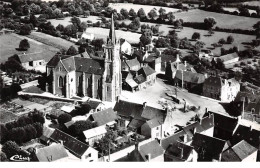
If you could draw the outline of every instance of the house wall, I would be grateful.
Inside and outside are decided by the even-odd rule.
[[[68,96],[66,96],[70,98],[76,95],[76,72],[74,71],[72,71],[68,73],[68,88],[67,92]]]
[[[33,63],[32,67],[31,65],[30,67],[29,62],[21,63],[22,66],[26,69],[31,68],[31,67],[35,68],[36,66],[43,65],[46,63],[45,60],[35,60],[37,61],[32,61]]]
[[[214,133],[214,128],[212,125],[212,127],[204,131],[200,132],[200,134],[206,135],[212,137],[213,137]]]
[[[66,78],[67,72],[65,68],[64,67],[60,61],[56,67],[53,72],[54,74],[54,80],[55,80],[54,84],[55,94],[58,94],[60,96],[66,96]],[[63,87],[59,87],[59,77],[62,77],[63,79]]]
[[[235,58],[234,58],[230,60],[224,62],[225,65],[238,62],[239,61],[239,57]]]
[[[250,155],[241,161],[244,162],[256,162],[257,160],[257,151],[256,151]]]
[[[98,151],[94,149],[91,147],[89,147],[82,156],[81,159],[81,161],[88,162],[97,162],[98,160]]]
[[[162,127],[163,126],[158,126],[151,129],[151,139],[157,139],[155,138],[161,139],[162,137],[162,132],[163,134]]]
[[[132,49],[131,44],[129,44],[126,40],[121,46],[121,52],[122,52],[126,54],[131,55],[131,51]]]
[[[221,93],[224,91],[220,88],[222,87],[217,87],[209,85],[205,85],[204,83],[203,88],[203,96],[209,97],[215,99],[220,100],[221,98]]]
[[[101,138],[105,136],[105,134],[101,134],[87,139],[86,138],[86,142],[88,142],[90,146],[93,146],[96,141],[101,139]]]
[[[161,155],[157,157],[150,160],[149,162],[164,162],[164,155]],[[148,162],[148,161],[147,160],[147,162]]]

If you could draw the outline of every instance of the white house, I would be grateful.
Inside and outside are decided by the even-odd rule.
[[[225,66],[229,64],[235,63],[239,61],[239,57],[237,53],[235,53],[237,52],[225,55],[218,57],[218,58],[222,60]]]
[[[122,54],[132,55],[131,54],[132,50],[132,46],[131,45],[127,40],[123,39],[120,40],[121,46],[121,48],[120,49]]]
[[[103,137],[104,137],[107,132],[106,128],[103,124],[103,126],[101,126],[94,128],[84,131],[83,132],[84,135],[86,139],[86,142],[88,142],[90,146],[93,146],[95,142]]]

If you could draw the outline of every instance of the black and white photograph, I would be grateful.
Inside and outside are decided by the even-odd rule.
[[[32,165],[46,168],[47,164],[36,162],[54,162],[56,168],[64,165],[73,168],[79,163],[83,166],[101,167],[101,162],[114,167],[130,167],[129,162],[135,164],[130,168],[143,166],[139,162],[146,162],[147,167],[185,167],[189,164],[201,168],[201,162],[206,163],[205,167],[217,166],[219,162],[248,162],[251,166],[239,164],[239,167],[257,168],[256,162],[260,162],[260,0],[0,0],[0,166],[12,167],[14,162],[19,162],[23,168]],[[152,166],[149,162],[160,163]],[[227,164],[220,167],[233,167]]]

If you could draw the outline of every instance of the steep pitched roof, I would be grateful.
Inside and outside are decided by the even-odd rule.
[[[106,126],[98,126],[100,127],[96,127],[85,131],[83,131],[83,133],[86,138],[90,138],[100,135],[105,134],[107,131],[105,127]]]
[[[223,81],[225,80],[220,77],[215,77],[211,76],[205,80],[204,85],[207,85],[215,87],[222,87],[223,86],[225,82]]]
[[[103,103],[99,101],[95,101],[90,99],[86,102],[83,103],[90,105],[91,109],[95,109],[101,104]]]
[[[131,69],[135,66],[140,66],[140,64],[138,60],[136,59],[138,58],[133,58],[135,59],[126,60],[125,62],[127,66]]]
[[[63,144],[66,149],[67,149],[76,156],[80,158],[82,158],[81,157],[89,147],[89,146],[73,137],[65,133],[58,129],[55,129],[55,130],[51,136],[49,138],[58,143],[61,141],[63,141]]]
[[[31,53],[18,55],[18,57],[21,63],[24,63],[32,61],[44,60],[43,55],[42,57],[42,52],[37,52],[35,53]]]
[[[186,134],[183,130],[179,132],[172,135],[161,140],[161,146],[164,147],[162,148],[166,150],[170,144],[174,141],[183,141],[179,138],[182,136]]]
[[[193,149],[194,148],[190,146],[183,143],[177,141],[173,141],[166,150],[165,153],[165,155],[169,155],[174,157],[177,159],[174,161],[183,161],[187,160]]]
[[[205,81],[205,76],[203,74],[190,72],[191,71],[184,71],[177,70],[176,73],[175,78],[181,80],[182,80],[183,77],[183,81],[191,83],[201,84],[202,83]],[[182,74],[183,71],[183,75]]]
[[[64,55],[56,54],[56,55],[52,57],[50,61],[47,63],[47,67],[56,67],[58,65],[59,61],[70,57],[72,56]]]
[[[159,156],[163,155],[165,150],[160,146],[157,140],[154,140],[152,141],[141,146],[140,145],[139,152],[140,154],[145,161],[148,160],[144,157],[147,157],[145,156],[149,154],[151,155],[150,158],[153,159]]]
[[[102,111],[97,112],[92,114],[92,116],[95,122],[97,122],[98,127],[99,126],[104,125],[108,123],[116,120],[117,118],[116,114],[112,108],[107,108],[109,109],[106,109]]]
[[[146,77],[151,75],[155,73],[156,73],[154,69],[153,69],[149,66],[144,66],[146,67],[142,67],[139,71],[138,69],[138,74],[141,74]]]
[[[104,66],[102,61],[100,61],[92,59],[76,57],[74,57],[75,63],[76,71],[85,72],[96,74],[100,75],[103,74],[104,69],[103,66]]]
[[[128,125],[128,127],[135,129],[137,129],[141,127],[145,122],[146,121],[135,119],[131,120],[131,121]]]
[[[146,119],[149,120],[153,119],[154,118],[164,116],[166,115],[166,111],[161,109],[156,108],[148,106],[145,106],[143,109],[141,116]]]
[[[253,153],[257,151],[257,148],[256,148],[252,146],[248,143],[245,141],[243,140],[241,141],[235,145],[230,149],[226,151],[222,154],[222,159],[220,160],[225,161],[241,161],[249,156]]]
[[[256,102],[260,101],[260,95],[251,93],[252,92],[247,92],[239,91],[234,101],[235,102],[240,102],[244,101],[245,97],[247,100],[245,101],[252,102]]]
[[[225,141],[221,139],[216,138],[201,134],[197,133],[196,132],[193,138],[193,142],[192,140],[191,146],[193,146],[197,153],[202,153],[200,152],[204,151],[204,156],[211,158],[218,157],[218,156],[223,150],[225,146]]]
[[[223,130],[230,131],[228,132],[233,132],[237,125],[238,121],[236,118],[232,118],[222,115],[215,113],[213,113],[214,117],[214,127],[219,128]]]
[[[146,80],[144,76],[143,75],[139,75],[135,77],[134,80],[137,84],[141,84],[145,82],[146,82]]]
[[[64,145],[58,144],[54,144],[52,145],[38,149],[36,153],[36,158],[37,156],[38,161],[43,162],[50,162],[58,160],[63,158],[68,157],[68,155],[64,147],[62,146]]]
[[[238,125],[235,131],[234,132],[234,133],[230,142],[232,143],[230,144],[236,144],[242,140],[244,140],[251,145],[257,148],[258,148],[258,147],[260,143],[259,136],[260,138],[260,131],[254,130],[256,129],[250,129],[252,128],[241,125]]]
[[[157,119],[159,118],[154,118],[146,122],[150,128],[152,128],[160,126],[162,123],[159,123],[161,122]]]

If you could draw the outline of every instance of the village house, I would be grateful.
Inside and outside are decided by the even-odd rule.
[[[81,97],[85,96],[111,102],[115,101],[117,96],[121,95],[122,83],[121,67],[120,50],[120,45],[115,33],[113,15],[112,16],[112,21],[109,35],[107,40],[107,44],[103,46],[104,52],[103,58],[96,59],[92,58],[81,57],[81,54],[70,56],[56,55],[48,62],[47,67],[47,77],[52,80],[47,84],[47,90],[53,94],[69,98],[76,96],[80,96]]]
[[[121,63],[122,67],[122,71],[138,71],[141,67],[139,61],[138,62],[137,58],[132,58],[134,59],[126,59],[122,60],[122,65]]]
[[[153,139],[159,138],[161,139],[163,133],[163,129],[162,127],[163,121],[158,121],[161,119],[155,118],[150,120],[149,120],[144,123],[141,127],[141,134],[147,137],[151,137]]]
[[[237,52],[225,55],[218,57],[216,57],[223,61],[224,65],[227,66],[230,64],[233,64],[238,62],[239,61],[239,57],[237,53],[235,53]]]
[[[241,112],[241,117],[244,119],[251,121],[260,123],[260,96],[251,92],[243,92],[239,91],[233,103],[237,111]]]
[[[244,140],[242,140],[231,148],[222,153],[221,160],[221,161],[228,162],[256,162],[257,160],[257,151],[258,149],[248,143]]]
[[[125,56],[125,54],[129,56],[132,54],[132,47],[130,43],[126,40],[124,39],[120,39],[121,49],[120,47],[121,54],[124,54]]]
[[[202,89],[204,81],[205,81],[206,77],[204,74],[196,73],[194,73],[190,71],[185,71],[177,70],[175,76],[175,77],[173,81],[174,85],[184,88],[190,91],[191,92],[195,93],[200,94],[202,93]]]
[[[38,53],[32,53],[24,54],[26,53],[18,55],[17,54],[12,57],[13,58],[19,62],[25,69],[30,70],[35,69],[40,66],[45,66],[46,64],[46,63],[43,57],[41,52],[36,52]]]
[[[131,72],[126,71],[122,71],[122,88],[123,90],[127,90],[132,92],[137,91],[138,85],[134,80],[133,78],[134,78]]]
[[[77,40],[86,40],[88,42],[92,41],[92,39],[93,41],[95,37],[94,34],[84,31],[85,32],[77,32]]]
[[[151,86],[156,82],[156,72],[149,66],[145,66],[138,70],[138,72],[137,72],[139,76],[142,75],[145,79],[145,83],[146,87]]]
[[[117,123],[116,120],[117,120],[117,116],[115,112],[112,108],[110,108],[97,112],[94,113],[89,116],[89,120],[92,122],[94,122],[99,126],[107,125],[112,127],[113,125]]]
[[[181,61],[178,54],[177,53],[176,60],[173,62],[170,61],[166,63],[165,68],[165,76],[166,76],[169,81],[170,79],[170,81],[174,79],[176,75],[176,73],[178,70],[183,71],[189,71],[195,73],[196,73],[196,71],[190,64],[186,63],[186,60],[183,64]]]
[[[194,148],[181,142],[175,141],[173,141],[166,150],[164,156],[164,161],[169,162],[197,162],[197,153],[194,149]]]
[[[213,137],[212,137],[197,133],[195,133],[191,146],[194,147],[195,150],[198,154],[198,160],[196,161],[220,161],[222,152],[226,150],[229,146],[226,142],[225,140],[220,139]]]
[[[64,158],[68,157],[66,150],[62,144],[58,144],[54,143],[49,146],[44,147],[39,149],[35,148],[35,153],[37,160],[37,161],[42,162],[52,162],[57,161]]]
[[[98,127],[97,127],[84,131],[83,132],[84,135],[86,139],[85,141],[91,146],[93,146],[95,142],[99,140],[103,137],[104,137],[107,132],[106,128],[107,127],[103,125]]]
[[[78,158],[82,161],[89,162],[94,162],[98,161],[98,151],[88,145],[85,144],[73,137],[63,132],[58,129],[55,129],[55,130],[50,137],[51,140],[57,143],[61,143],[67,150]]]
[[[138,145],[140,144],[136,143],[135,148],[132,152],[127,155],[127,161],[138,162],[164,162],[164,154],[165,150],[160,146],[157,140],[154,140],[152,141],[140,146]]]
[[[235,78],[229,79],[224,79],[220,77],[216,77],[210,76],[212,77],[207,78],[204,83],[203,86],[203,96],[209,97],[215,99],[225,102],[230,102],[234,100],[237,94],[240,90],[240,86],[239,82],[234,79]]]

